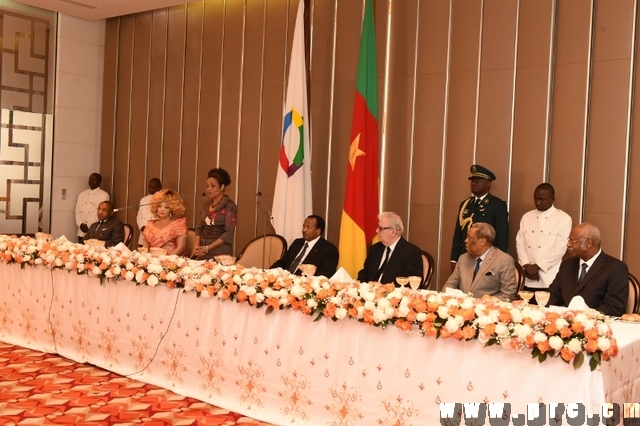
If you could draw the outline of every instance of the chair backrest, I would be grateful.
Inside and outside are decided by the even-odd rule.
[[[640,313],[640,284],[637,278],[633,274],[629,273],[629,292],[627,304],[625,311],[625,313],[629,314],[634,313]]]
[[[193,228],[189,228],[187,234],[187,242],[184,256],[188,257],[192,257],[195,247],[195,235],[196,237],[195,231]]]
[[[133,237],[134,231],[133,226],[127,223],[123,223],[124,227],[124,243],[127,247],[131,248],[129,246],[131,241]]]
[[[247,267],[268,268],[275,262],[283,257],[287,248],[287,242],[282,236],[275,234],[268,234],[264,236],[259,236],[248,242],[237,257],[236,263]]]
[[[425,289],[434,290],[430,287],[435,267],[435,263],[434,259],[432,255],[426,251],[422,250],[423,276],[423,280],[421,288]]]
[[[514,261],[517,287],[517,292],[516,294],[523,290],[525,282],[525,273],[523,267],[516,261]]]

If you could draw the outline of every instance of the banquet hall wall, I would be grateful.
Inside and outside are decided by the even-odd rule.
[[[638,84],[638,2],[633,0],[602,1],[564,0],[374,0],[377,43],[382,210],[398,212],[405,220],[408,239],[433,254],[439,264],[437,279],[441,284],[447,277],[452,233],[459,202],[469,195],[469,165],[479,162],[498,175],[491,192],[507,201],[510,214],[510,249],[515,252],[515,237],[522,214],[531,209],[533,188],[545,180],[556,187],[556,206],[570,214],[574,222],[591,221],[602,229],[604,251],[628,262],[633,273],[640,258],[640,226],[640,141],[635,131],[640,115],[634,90]],[[134,205],[145,193],[147,179],[156,176],[186,197],[189,226],[193,226],[199,209],[207,171],[216,165],[228,169],[233,181],[228,192],[239,208],[235,254],[253,237],[263,233],[264,212],[272,203],[282,127],[282,113],[289,54],[297,7],[296,0],[206,0],[107,20],[100,171],[116,205]],[[343,202],[363,6],[363,1],[306,0],[313,196],[314,212],[327,218],[327,238],[337,244]],[[124,210],[119,218],[135,224],[135,210]]]

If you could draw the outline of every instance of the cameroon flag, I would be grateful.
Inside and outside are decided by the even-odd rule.
[[[354,278],[362,267],[367,253],[367,246],[376,235],[377,217],[379,210],[379,172],[378,147],[379,143],[378,114],[377,66],[373,6],[373,0],[366,0],[360,47],[353,118],[349,150],[345,198],[341,221],[339,245],[340,257],[340,265]]]

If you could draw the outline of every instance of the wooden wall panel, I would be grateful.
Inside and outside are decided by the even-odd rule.
[[[374,1],[378,60],[380,136],[385,141],[382,196],[383,209],[398,211],[405,219],[409,239],[435,255],[438,264],[437,281],[441,283],[449,276],[449,253],[454,222],[460,201],[469,195],[469,166],[478,161],[498,174],[492,193],[509,200],[512,250],[521,214],[531,209],[534,186],[545,180],[556,186],[556,205],[570,214],[575,221],[590,219],[602,228],[606,251],[635,263],[640,257],[636,240],[640,207],[638,138],[633,131],[640,119],[634,95],[638,83],[636,45],[637,0],[602,2],[575,0]],[[185,197],[202,192],[208,170],[219,165],[229,170],[234,181],[227,192],[240,206],[236,252],[252,237],[273,228],[264,222],[271,208],[282,128],[282,110],[297,1],[232,0],[205,0],[186,5],[108,20],[106,36],[101,170],[117,204],[134,204],[144,193],[147,179],[158,175],[168,186],[176,186]],[[309,89],[314,211],[327,219],[327,239],[338,243],[353,109],[363,1],[305,0],[308,9]],[[197,196],[187,200],[191,227],[204,198]],[[133,210],[122,214],[131,223]]]

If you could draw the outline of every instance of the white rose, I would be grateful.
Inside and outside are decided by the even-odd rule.
[[[441,293],[431,293],[427,298],[427,302],[432,303],[438,303],[438,304],[442,302]]]
[[[313,309],[315,309],[318,305],[315,299],[311,298],[307,300],[307,306]]]
[[[610,333],[610,329],[609,325],[603,322],[599,322],[597,326],[598,328],[598,334],[601,336],[606,336]]]
[[[41,258],[37,258],[34,263],[37,265],[39,265],[43,264],[43,260]]]
[[[334,296],[330,298],[330,302],[336,305],[341,305],[342,303],[342,298],[338,296]]]
[[[376,306],[374,302],[372,301],[366,301],[364,304],[364,308],[368,310],[372,311],[376,309]]]
[[[91,272],[95,275],[100,275],[102,273],[101,269],[97,266],[95,266],[93,267]]]
[[[501,341],[500,340],[500,345],[501,345],[503,349],[511,349],[510,339],[507,338]]]
[[[497,323],[495,329],[495,333],[498,337],[503,338],[508,337],[509,331],[508,327],[505,324],[501,323]]]
[[[375,293],[371,292],[362,293],[362,290],[360,293],[362,298],[366,301],[371,302],[373,302],[376,298],[376,297]]]
[[[486,308],[486,307],[487,306],[482,303],[478,303],[475,307],[474,310],[475,314],[479,317],[486,314],[484,312]]]
[[[519,309],[515,308],[512,308],[509,312],[513,322],[517,323],[521,323],[522,321],[522,313]]]
[[[445,319],[449,318],[448,308],[445,306],[439,306],[437,310],[437,313],[440,318]]]
[[[574,338],[567,343],[567,347],[571,352],[575,354],[579,353],[582,349],[582,344],[578,339]]]
[[[379,323],[384,321],[388,319],[389,317],[387,316],[385,311],[376,309],[376,310],[373,311],[373,319],[375,323]]]
[[[450,317],[445,324],[445,328],[451,333],[453,333],[459,329],[460,325],[455,319]]]
[[[530,326],[526,324],[516,324],[514,327],[514,333],[519,339],[524,340],[532,333],[532,330]]]
[[[239,275],[234,275],[233,278],[233,282],[237,285],[243,284],[242,283],[242,277]]]
[[[131,262],[127,262],[125,266],[126,270],[131,271],[134,267],[133,263]]]
[[[157,274],[161,273],[163,269],[161,265],[154,263],[150,263],[147,268],[148,272],[153,274]]]
[[[607,351],[611,346],[611,342],[608,338],[604,337],[599,337],[597,342],[598,344],[598,348],[603,351]]]
[[[480,331],[477,338],[478,340],[481,344],[485,344],[489,341],[489,337],[482,331]]]
[[[382,310],[386,310],[387,308],[391,306],[391,305],[388,299],[383,298],[378,300],[378,308]]]
[[[494,323],[488,315],[481,314],[483,315],[478,316],[477,320],[476,321],[479,327],[482,328],[483,328],[492,323]]]
[[[145,272],[143,271],[145,270],[140,270],[136,273],[135,278],[136,282],[141,283],[143,282],[143,276]]]
[[[46,256],[46,261],[48,264],[52,264],[56,259],[55,255],[51,254],[50,254]]]
[[[549,344],[551,348],[555,350],[559,350],[563,348],[564,347],[564,343],[562,339],[558,336],[551,336],[549,339]]]
[[[77,263],[77,268],[78,272],[83,272],[85,269],[85,265],[82,263],[78,264]]]
[[[574,320],[584,324],[588,317],[584,312],[579,312],[581,313],[576,314],[574,318]]]
[[[356,308],[357,312],[357,317],[358,319],[362,319],[363,318],[365,309],[364,306],[359,306]]]
[[[337,308],[335,313],[335,317],[338,319],[342,319],[346,317],[348,312],[347,309],[343,308]]]
[[[466,297],[459,306],[463,309],[470,309],[474,307],[474,299],[470,297]]]
[[[255,288],[256,287],[243,285],[241,288],[242,291],[248,296],[252,296],[256,294],[257,292]]]
[[[174,272],[172,271],[168,273],[167,272],[166,279],[169,281],[175,281],[177,278],[177,274]]]
[[[258,303],[262,303],[265,299],[265,298],[264,294],[260,293],[257,293],[256,296],[256,302]]]
[[[447,300],[445,304],[447,306],[459,306],[460,304],[457,298],[451,298]]]
[[[121,267],[119,266],[115,266],[113,269],[114,276],[115,275],[120,275],[121,271]]]
[[[384,310],[384,312],[387,318],[391,318],[395,316],[396,316],[396,310],[394,307],[390,306]]]
[[[67,261],[69,262],[65,263],[65,267],[67,270],[71,270],[73,267],[73,262],[71,261]]]
[[[558,318],[555,322],[556,328],[559,330],[563,328],[568,326],[570,324],[563,318]]]
[[[133,281],[135,277],[135,276],[132,271],[127,271],[125,274],[125,279],[129,281]]]
[[[27,252],[28,254],[32,254],[37,251],[37,247],[32,245],[29,245],[27,248]]]
[[[543,342],[547,340],[547,336],[545,333],[538,331],[536,332],[535,332],[533,337],[535,342],[538,343],[539,343]]]
[[[416,320],[420,322],[424,322],[427,318],[427,314],[423,312],[421,312],[416,315]]]
[[[111,272],[111,270],[107,270],[105,273],[105,277],[108,278],[112,278],[114,277],[114,273]]]
[[[147,280],[147,285],[154,287],[158,284],[159,281],[157,276],[155,275],[150,275]]]
[[[410,310],[407,305],[401,305],[398,309],[398,317],[402,317],[402,318],[406,317]]]
[[[529,317],[532,321],[535,324],[539,324],[545,320],[545,314],[542,310],[538,309],[532,309],[529,315]]]
[[[306,294],[306,289],[298,284],[295,284],[291,287],[290,292],[294,297],[299,298],[300,298]]]
[[[354,287],[349,287],[346,292],[348,296],[354,298],[358,298],[358,290]]]
[[[76,260],[80,263],[84,263],[85,259],[83,255],[82,254],[78,254],[76,257]]]

